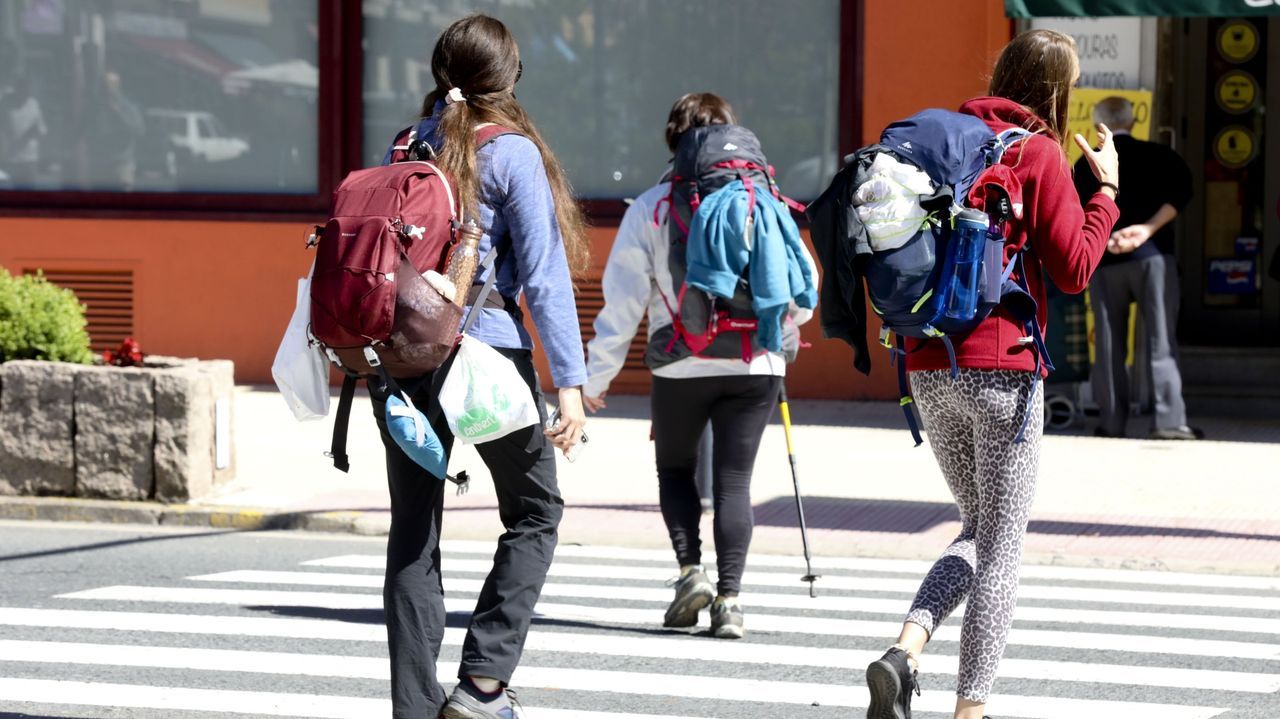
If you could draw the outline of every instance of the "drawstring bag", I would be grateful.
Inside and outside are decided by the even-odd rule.
[[[385,420],[388,433],[406,455],[436,478],[442,480],[446,477],[447,459],[443,445],[438,436],[424,416],[413,404],[406,394],[392,394],[387,397],[385,404]]]
[[[464,444],[477,444],[498,439],[516,431],[539,423],[540,416],[530,389],[511,360],[482,342],[464,334],[454,361],[439,393],[440,407],[454,436]]]
[[[272,376],[284,399],[298,421],[320,420],[328,415],[330,400],[328,359],[313,341],[309,334],[311,272],[305,278],[298,280],[296,307],[275,356],[272,367]]]

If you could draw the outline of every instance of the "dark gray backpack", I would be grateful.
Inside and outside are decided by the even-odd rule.
[[[650,343],[645,362],[653,369],[690,356],[749,360],[764,350],[755,340],[757,321],[751,309],[751,293],[745,272],[732,298],[727,300],[687,287],[685,280],[687,271],[686,252],[689,228],[701,201],[735,180],[742,180],[750,192],[765,191],[802,213],[805,208],[781,195],[772,176],[772,170],[754,133],[739,125],[712,125],[693,129],[684,133],[677,148],[671,171],[671,191],[668,197],[669,267],[678,296],[664,298],[673,320],[672,324],[659,330]],[[800,345],[798,328],[788,322],[784,329],[783,351],[789,361],[794,359]]]

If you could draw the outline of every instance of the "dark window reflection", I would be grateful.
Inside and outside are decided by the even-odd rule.
[[[805,200],[816,196],[838,167],[838,118],[839,0],[818,0],[790,3],[773,0],[527,0],[517,3],[500,0],[365,0],[364,159],[367,166],[380,162],[389,140],[415,117],[423,96],[434,86],[428,65],[434,40],[449,23],[474,10],[489,13],[505,22],[519,41],[525,70],[516,92],[567,169],[576,191],[587,198],[622,198],[644,191],[658,179],[668,156],[662,133],[671,103],[686,91],[712,91],[727,97],[746,124],[758,133],[785,193]]]
[[[192,192],[315,193],[318,89],[316,2],[300,0],[6,0],[0,4],[0,189]]]

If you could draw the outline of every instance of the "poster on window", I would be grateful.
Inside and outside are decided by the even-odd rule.
[[[1256,259],[1252,258],[1208,259],[1207,291],[1212,294],[1227,295],[1243,295],[1256,293],[1258,288]]]
[[[1091,146],[1097,147],[1099,140],[1092,114],[1095,106],[1103,100],[1112,97],[1122,97],[1133,103],[1135,121],[1131,133],[1133,137],[1143,140],[1150,140],[1152,92],[1144,90],[1110,90],[1086,88],[1077,88],[1071,93],[1068,118],[1068,131],[1070,135],[1083,134]],[[1070,161],[1073,165],[1083,154],[1074,141],[1070,141],[1067,148]]]

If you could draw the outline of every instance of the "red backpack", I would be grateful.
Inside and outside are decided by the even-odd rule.
[[[394,384],[391,378],[421,376],[443,365],[457,346],[462,308],[433,289],[422,276],[427,271],[445,272],[459,223],[456,194],[450,181],[433,162],[417,159],[421,154],[432,155],[428,144],[415,138],[416,127],[399,133],[394,144],[391,164],[351,172],[334,191],[330,220],[307,243],[318,247],[311,282],[311,335],[330,359],[346,375],[336,419],[332,454],[336,466],[346,472],[345,437],[351,399],[358,378],[378,374],[386,384]],[[477,149],[512,130],[489,124],[476,131]]]

